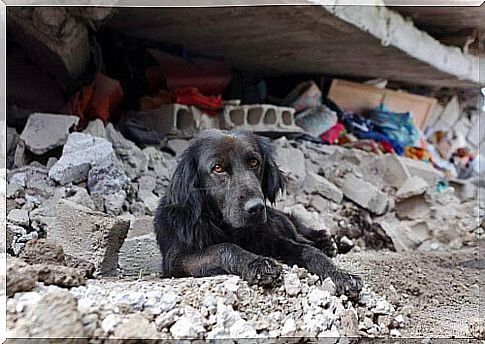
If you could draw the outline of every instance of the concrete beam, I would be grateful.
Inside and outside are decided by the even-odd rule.
[[[114,29],[132,36],[160,42],[180,44],[193,51],[208,56],[221,57],[238,69],[255,71],[267,75],[298,74],[323,74],[343,77],[366,78],[385,78],[395,81],[442,87],[476,87],[479,82],[478,73],[479,63],[478,58],[464,54],[459,49],[445,46],[414,26],[411,22],[405,21],[402,16],[383,7],[361,6],[323,6],[313,0],[314,6],[270,6],[260,7],[188,8],[118,8],[117,13],[107,25]],[[140,24],[139,18],[143,18],[143,25]]]

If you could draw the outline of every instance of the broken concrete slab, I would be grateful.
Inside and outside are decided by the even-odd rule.
[[[398,188],[402,186],[403,183],[411,177],[411,175],[406,166],[400,158],[395,154],[386,154],[382,156],[381,155],[380,159],[384,168],[384,180],[390,185]]]
[[[79,117],[76,116],[40,113],[34,113],[29,116],[26,126],[20,136],[20,141],[24,143],[26,149],[37,155],[42,155],[58,147],[62,146],[66,143],[68,135],[79,122]]]
[[[395,208],[396,214],[400,220],[410,220],[423,219],[430,216],[430,207],[426,200],[425,195],[419,195],[417,196],[413,196],[396,203]]]
[[[389,204],[389,199],[387,195],[376,188],[371,184],[357,177],[353,174],[349,172],[339,184],[344,195],[344,196],[366,209],[377,215],[382,215],[387,211]]]
[[[156,240],[153,224],[154,218],[151,216],[145,216],[136,219],[128,232],[128,234],[120,250],[119,257],[119,264],[124,276],[127,275],[137,276],[141,274],[157,274],[162,273],[162,265],[163,259]]]
[[[88,134],[92,136],[103,138],[107,138],[105,127],[103,121],[99,119],[96,119],[89,122],[86,127],[83,131],[83,133]]]
[[[59,160],[49,171],[49,177],[62,185],[83,181],[87,179],[89,171],[92,167],[98,164],[112,162],[116,161],[113,148],[111,143],[105,139],[94,137],[90,135],[81,133],[71,133],[64,147],[62,156]]]
[[[55,220],[48,229],[47,238],[57,241],[63,248],[65,253],[88,261],[94,264],[96,269],[95,275],[115,275],[118,262],[118,253],[128,232],[129,226],[129,221],[121,220],[99,212],[93,211],[90,209],[66,200],[60,200],[56,208],[56,213]]]
[[[315,173],[308,171],[306,175],[304,189],[307,193],[312,194],[318,194],[324,197],[337,203],[341,203],[343,198],[343,194],[341,190],[335,185],[329,181],[325,178]]]
[[[305,161],[304,153],[300,150],[291,146],[286,140],[278,139],[276,146],[276,153],[275,160],[278,166],[283,173],[288,177],[293,180],[298,184],[302,184],[304,182],[306,174]]]
[[[84,327],[81,319],[81,315],[78,311],[76,298],[70,293],[64,290],[58,289],[47,293],[41,297],[39,301],[30,308],[25,316],[16,323],[14,328],[8,336],[10,338],[64,338],[64,340],[71,338],[76,341],[85,336]]]
[[[51,240],[45,239],[35,239],[26,243],[25,247],[19,257],[29,264],[50,264],[65,265],[65,258],[62,246],[56,242]]]
[[[103,198],[106,212],[110,215],[119,215],[122,211],[123,205],[130,187],[130,180],[126,175],[123,169],[112,161],[105,164],[102,163],[95,166],[89,171],[88,176],[87,187],[91,195],[98,195]]]
[[[141,173],[147,170],[147,165],[148,163],[144,153],[136,144],[131,141],[126,139],[120,132],[115,129],[113,125],[110,122],[105,128],[107,138],[111,142],[116,155],[123,164],[124,166],[124,171],[128,177],[132,180],[136,179]]]
[[[440,116],[434,124],[433,126],[433,130],[438,131],[444,131],[446,132],[453,128],[455,123],[457,122],[460,116],[461,112],[459,101],[457,96],[454,96],[446,105],[443,110]]]
[[[168,141],[168,146],[174,150],[176,154],[176,156],[180,156],[183,152],[189,145],[189,141],[187,140],[177,139],[173,139]]]
[[[429,184],[425,180],[418,176],[413,176],[408,179],[405,182],[398,190],[396,194],[396,201],[398,201],[415,196],[424,194],[429,187]]]
[[[428,183],[430,187],[434,187],[438,181],[444,179],[444,174],[440,171],[434,168],[434,167],[419,160],[416,160],[404,157],[399,157],[399,158],[409,172],[411,176],[419,176]]]
[[[6,290],[7,296],[11,296],[18,292],[22,292],[29,291],[35,288],[35,286],[37,279],[37,275],[35,271],[27,264],[20,259],[13,257],[7,257],[7,274],[6,283],[7,281]]]
[[[30,223],[29,215],[28,211],[21,209],[13,209],[8,213],[7,217],[7,221],[15,225],[23,227],[28,227]]]
[[[413,250],[417,247],[420,242],[418,240],[414,241],[411,233],[411,229],[403,223],[391,223],[383,221],[379,224],[384,231],[390,238],[397,252],[404,252],[408,251]]]

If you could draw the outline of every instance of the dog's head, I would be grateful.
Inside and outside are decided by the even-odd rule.
[[[207,130],[194,139],[183,154],[175,171],[166,195],[169,205],[179,208],[183,207],[187,209],[192,216],[201,216],[202,212],[212,217],[216,216],[234,228],[241,228],[266,221],[266,200],[274,204],[278,193],[284,186],[284,177],[274,161],[271,141],[267,138],[258,136],[249,132],[236,131],[232,132],[217,130]]]

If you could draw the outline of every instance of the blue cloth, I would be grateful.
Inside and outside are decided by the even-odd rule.
[[[419,131],[415,126],[413,122],[413,117],[411,112],[399,113],[388,111],[384,104],[381,104],[370,113],[368,117],[379,131],[385,134],[390,138],[399,142],[404,146],[414,146],[420,137]]]

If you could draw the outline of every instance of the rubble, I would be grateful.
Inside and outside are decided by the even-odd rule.
[[[79,117],[75,116],[38,113],[34,113],[29,116],[26,126],[20,136],[20,140],[19,144],[27,149],[35,155],[42,155],[58,147],[62,147],[66,142],[69,134],[79,122]]]
[[[305,187],[305,191],[309,193],[316,193],[324,197],[337,203],[341,203],[343,198],[343,193],[339,188],[323,177],[319,175],[309,171],[306,176]]]
[[[429,186],[427,182],[418,176],[413,176],[405,181],[405,183],[397,190],[396,197],[396,201],[398,201],[412,197],[421,195],[425,193]]]
[[[105,139],[94,137],[90,135],[81,133],[71,133],[63,149],[63,153],[61,157],[48,172],[49,177],[62,185],[65,185],[72,182],[79,182],[87,179],[90,169],[94,166],[111,162],[115,163],[115,157],[113,148],[110,142]]]
[[[81,320],[81,316],[77,309],[77,302],[74,296],[68,292],[63,290],[55,289],[41,296],[38,302],[31,306],[23,318],[19,319],[14,329],[6,335],[10,338],[40,338],[44,337],[55,338],[64,338],[64,340],[71,338],[79,338],[85,336],[84,328]]]
[[[153,217],[149,216],[145,216],[140,218],[135,219],[128,232],[127,236],[120,249],[119,256],[119,265],[122,271],[125,276],[144,274],[159,274],[162,270],[162,257],[158,248],[153,227]]]
[[[89,122],[86,127],[83,131],[83,133],[96,137],[107,139],[107,136],[104,124],[101,119],[96,119]]]
[[[7,221],[8,221],[13,224],[16,225],[23,227],[28,227],[30,223],[28,211],[27,210],[19,209],[13,209],[8,213],[7,217]]]
[[[387,195],[376,188],[371,184],[357,177],[353,174],[347,174],[345,178],[341,182],[341,189],[344,195],[345,196],[359,205],[377,215],[381,215],[385,213],[389,205],[389,200]]]
[[[63,247],[65,253],[75,256],[93,263],[96,269],[95,274],[102,275],[111,275],[115,274],[118,263],[118,252],[127,234],[129,227],[129,222],[111,217],[107,215],[79,205],[67,200],[62,200],[57,204],[56,211],[56,217],[54,222],[48,231],[47,237],[56,241]]]
[[[137,147],[134,143],[124,138],[122,134],[115,129],[113,125],[110,123],[105,127],[107,139],[111,142],[116,155],[123,164],[126,175],[132,180],[139,176],[143,171],[147,170],[147,160],[141,149]]]

